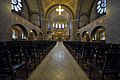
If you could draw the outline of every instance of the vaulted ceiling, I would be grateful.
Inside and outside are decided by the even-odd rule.
[[[39,12],[38,5],[36,0],[25,0],[29,9],[30,12],[37,12],[35,13]]]
[[[85,14],[89,17],[90,16],[94,3],[98,0],[24,0],[26,1],[30,12],[38,13],[39,14],[43,17],[45,17],[51,14],[53,15],[59,16],[54,12],[54,14],[53,14],[52,10],[53,11],[55,11],[56,7],[57,9],[60,4],[66,11],[62,14],[64,15],[64,13],[65,13],[65,15],[67,11],[69,13],[66,14],[70,14],[71,15],[75,18],[79,18],[81,14],[82,15]]]
[[[44,12],[45,13],[49,12],[47,11],[50,10],[51,7],[55,7],[53,6],[55,5],[59,4],[57,5],[61,4],[66,5],[64,6],[69,7],[70,10],[75,14],[77,6],[77,4],[78,0],[43,0]]]
[[[85,14],[89,16],[91,13],[92,9],[94,5],[97,0],[83,0],[81,4],[80,11],[80,15],[81,15]]]

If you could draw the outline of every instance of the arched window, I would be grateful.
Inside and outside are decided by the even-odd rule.
[[[33,28],[31,31],[30,29],[29,40],[37,40],[37,33]]]
[[[97,37],[95,33],[92,39],[93,40],[97,40]]]
[[[25,28],[23,28],[25,27],[19,24],[17,24],[11,27],[13,28],[11,29],[12,33],[12,39],[15,40],[26,40],[28,35],[28,34]]]
[[[62,28],[65,28],[64,25],[65,24],[62,24]]]
[[[95,28],[94,28],[91,34],[91,40],[94,41],[105,41],[106,40],[105,35],[106,37],[106,31],[105,27],[99,26]]]
[[[59,24],[59,29],[61,29],[61,24]]]
[[[53,22],[53,27],[54,29],[55,25]]]
[[[65,27],[67,27],[67,24],[65,24]]]
[[[89,34],[89,32],[85,31],[84,31],[82,35],[82,41],[85,42],[90,41]]]
[[[16,30],[13,30],[12,33],[12,39],[14,39],[14,40],[18,38],[18,36],[16,35],[18,35]]]
[[[106,35],[105,31],[103,32],[101,32],[100,35],[100,40],[105,40],[105,33]]]
[[[56,28],[58,28],[58,24],[56,24]]]

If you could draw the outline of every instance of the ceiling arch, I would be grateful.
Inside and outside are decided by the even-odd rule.
[[[66,7],[67,8],[69,8],[72,12],[74,15],[76,12],[78,0],[41,0],[43,1],[44,11],[46,13],[50,10],[48,9],[52,9],[50,8],[58,5],[59,5],[59,4]]]
[[[65,11],[61,13],[63,13],[65,14],[61,16],[65,17],[67,20],[69,16],[71,16],[73,17],[69,19],[78,19],[79,23],[78,21],[78,25],[80,24],[80,20],[81,16],[86,15],[88,18],[88,23],[92,20],[90,20],[92,9],[96,7],[92,7],[96,4],[97,0],[23,0],[25,1],[27,6],[28,6],[29,12],[30,15],[29,15],[30,17],[32,13],[33,14],[34,13],[39,15],[39,22],[41,22],[41,19],[44,18],[49,19],[53,19],[48,17],[50,16],[51,17],[55,16],[54,17],[54,18],[60,16],[56,13],[55,13],[55,9],[58,8],[59,5],[63,6],[61,7],[65,9]],[[53,11],[54,13],[55,15],[53,15]]]
[[[45,17],[48,17],[50,13],[51,14],[54,10],[56,10],[57,7],[58,9],[59,4],[56,4],[48,8],[46,12]],[[71,17],[74,18],[74,14],[70,7],[66,6],[68,5],[61,4],[61,6],[66,10],[63,12],[68,11],[66,12],[70,14],[69,15],[73,16]]]
[[[69,3],[73,0],[49,0],[50,2],[55,3]]]
[[[93,6],[97,0],[82,0],[82,2],[80,10],[80,14],[78,15],[80,15],[84,14],[88,15],[89,18],[93,7]],[[79,17],[80,17],[81,16],[79,16]]]
[[[29,8],[30,12],[34,12],[39,13],[38,5],[36,0],[26,0],[27,4]]]
[[[93,8],[93,6],[97,0],[25,0],[29,9],[30,13],[35,13],[33,12],[38,13],[40,12],[40,14],[44,14],[45,19],[47,16],[55,7],[60,5],[67,9],[69,12],[70,13],[73,15],[73,18],[76,18],[76,14],[78,17],[78,13],[80,15],[84,13],[86,13],[86,15],[90,16],[92,8]],[[42,9],[41,8],[43,9],[42,13],[41,10],[38,9]],[[79,13],[78,11],[79,8]]]

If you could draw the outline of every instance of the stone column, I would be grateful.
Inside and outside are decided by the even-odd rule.
[[[43,34],[43,40],[46,40],[47,38],[48,25],[48,19],[42,18],[41,19],[41,27]]]
[[[72,22],[72,26],[71,30],[72,28],[71,32],[72,30],[71,34],[71,38],[72,40],[76,40],[77,38],[78,26],[78,21],[80,20],[76,19],[74,19],[70,22]]]

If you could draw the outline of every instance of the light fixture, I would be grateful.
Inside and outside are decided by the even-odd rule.
[[[31,33],[34,31],[30,30]]]

